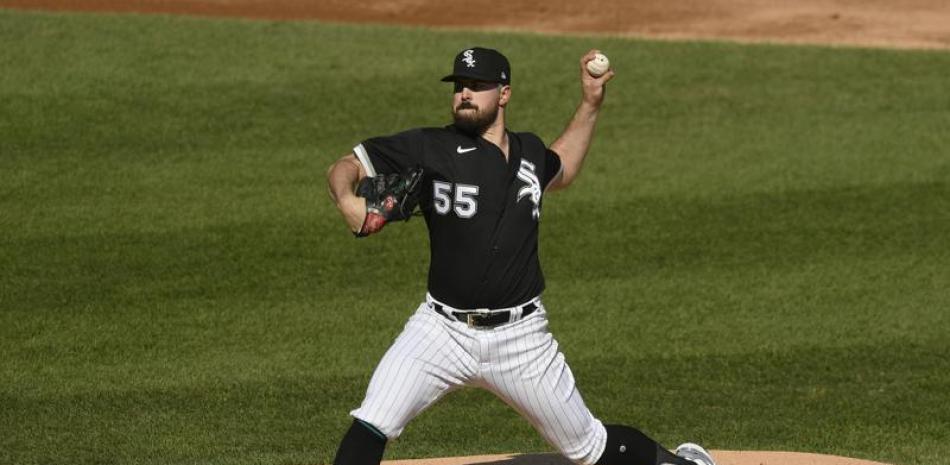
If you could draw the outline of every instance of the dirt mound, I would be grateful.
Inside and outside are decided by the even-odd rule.
[[[788,452],[754,451],[726,451],[714,450],[710,451],[718,465],[887,465],[878,462],[835,456],[808,453]],[[384,461],[381,465],[575,465],[558,454],[502,454],[492,455]]]
[[[800,0],[778,3],[773,0],[589,0],[582,2],[567,0],[483,0],[476,2],[445,2],[441,0],[70,0],[0,0],[0,7],[65,10],[168,13],[279,19],[314,19],[345,22],[366,22],[449,27],[521,30],[556,33],[590,33],[659,38],[723,38],[742,41],[768,41],[794,43],[821,43],[914,48],[950,48],[950,2],[943,0]]]

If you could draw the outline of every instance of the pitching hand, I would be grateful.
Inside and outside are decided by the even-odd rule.
[[[583,56],[580,61],[580,71],[583,96],[583,101],[588,104],[598,107],[602,104],[605,94],[605,86],[608,81],[613,78],[615,74],[612,68],[602,75],[598,77],[593,77],[587,69],[587,63],[594,59],[595,54],[600,53],[600,50],[592,49]]]

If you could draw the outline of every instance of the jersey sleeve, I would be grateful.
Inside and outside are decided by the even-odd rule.
[[[354,147],[353,151],[369,176],[375,176],[381,174],[401,173],[412,167],[423,164],[422,134],[420,129],[415,129],[388,136],[370,138]]]
[[[560,156],[555,152],[547,148],[546,147],[544,158],[545,156],[544,168],[541,182],[546,191],[550,185],[557,177],[561,172],[563,167],[561,163]]]

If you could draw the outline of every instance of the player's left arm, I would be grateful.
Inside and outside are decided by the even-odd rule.
[[[548,185],[548,190],[554,190],[564,188],[570,185],[579,174],[591,143],[596,123],[605,95],[605,85],[614,75],[612,68],[599,77],[592,76],[587,70],[587,63],[593,59],[598,50],[594,49],[583,56],[580,61],[580,71],[582,90],[582,99],[567,127],[557,139],[551,144],[550,149],[559,155],[562,167],[559,175]]]

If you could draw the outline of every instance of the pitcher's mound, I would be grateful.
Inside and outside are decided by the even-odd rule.
[[[712,450],[711,452],[718,465],[888,465],[879,462],[828,455],[809,453],[765,451],[732,451]],[[493,455],[383,461],[381,465],[575,465],[571,462],[558,454],[500,454]]]

